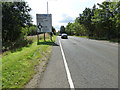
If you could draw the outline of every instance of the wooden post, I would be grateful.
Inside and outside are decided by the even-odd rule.
[[[37,44],[39,44],[39,34],[37,32]]]
[[[50,37],[52,42],[52,32],[50,32]]]
[[[45,40],[45,31],[44,33],[44,42]]]

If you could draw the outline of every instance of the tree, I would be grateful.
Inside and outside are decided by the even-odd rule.
[[[62,26],[60,28],[60,33],[65,33],[65,28],[66,27]]]
[[[56,31],[54,27],[52,25],[52,31],[54,35],[56,35]]]
[[[118,2],[114,2],[114,7],[113,12],[114,10],[115,15],[113,19],[115,22],[115,26],[116,30],[115,28],[116,36],[120,41],[120,1]]]
[[[80,13],[79,22],[78,20],[79,23],[84,25],[86,29],[87,31],[88,29],[88,36],[93,36],[93,33],[94,27],[92,23],[91,18],[93,13],[91,9],[89,8],[85,8],[85,9],[81,15]]]
[[[33,25],[29,27],[29,33],[28,31],[27,35],[37,35],[37,26],[35,25]]]
[[[66,27],[66,31],[69,35],[70,33],[71,32],[76,35],[86,35],[90,37],[93,37],[97,39],[108,39],[108,40],[120,38],[120,29],[119,31],[120,27],[120,1],[116,2],[111,2],[113,1],[108,2],[104,1],[104,2],[101,3],[103,4],[96,4],[100,7],[98,8],[97,9],[95,4],[92,9],[88,8],[85,8],[85,9],[82,14],[79,14],[79,17],[76,18],[74,23],[68,23],[68,25]]]
[[[97,22],[96,25],[96,29],[99,29],[97,30],[99,33],[100,34],[96,36],[105,37],[107,39],[111,39],[116,37],[116,29],[115,25],[116,27],[115,23],[115,19],[114,19],[116,15],[115,12],[117,8],[115,4],[117,3],[113,2],[103,2],[102,4],[98,4],[100,8],[99,11],[99,13],[97,12],[98,10],[94,11],[97,13],[92,17],[96,17]]]
[[[73,24],[69,22],[65,29],[65,31],[68,35],[72,35],[72,30],[70,26]]]
[[[21,37],[22,30],[22,26],[23,27],[27,26],[25,25],[29,26],[31,25],[32,19],[29,13],[31,10],[31,9],[27,4],[26,2],[2,2],[2,37],[3,35],[2,40],[3,46],[5,46],[5,48],[10,47],[8,46],[12,46],[13,42],[14,42]]]

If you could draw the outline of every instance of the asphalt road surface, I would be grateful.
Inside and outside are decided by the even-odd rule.
[[[38,85],[38,88],[69,88],[71,84],[69,79],[70,79],[65,66],[64,59],[66,60],[72,82],[74,86],[74,88],[118,88],[118,46],[117,44],[101,41],[88,39],[84,38],[76,37],[69,36],[68,39],[62,39],[58,36],[56,39],[55,46],[54,44],[53,48],[49,62],[40,82]],[[61,47],[62,47],[64,55],[64,57],[61,51]],[[60,44],[61,42],[61,46]]]

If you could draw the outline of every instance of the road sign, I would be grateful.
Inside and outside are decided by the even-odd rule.
[[[43,32],[52,32],[52,15],[50,14],[36,14],[37,24],[37,31],[38,33]]]

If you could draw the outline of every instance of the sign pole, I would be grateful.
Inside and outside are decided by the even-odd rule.
[[[44,33],[44,42],[45,40],[45,31]]]
[[[51,33],[51,42],[52,40],[52,31]]]
[[[37,46],[39,43],[39,34],[37,32]]]

